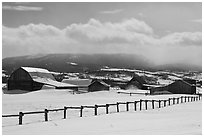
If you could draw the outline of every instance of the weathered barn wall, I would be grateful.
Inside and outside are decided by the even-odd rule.
[[[155,94],[155,92],[162,91],[168,91],[174,94],[195,94],[196,92],[196,88],[195,86],[188,83],[182,80],[179,80],[175,81],[175,82],[163,87],[159,87],[151,88],[150,90],[150,94]]]
[[[102,84],[100,82],[96,81],[94,82],[90,85],[88,87],[88,91],[91,92],[96,91],[109,90],[110,87]]]
[[[196,92],[196,87],[191,85],[192,84],[187,83],[184,81],[179,80],[167,86],[167,90],[173,93],[174,94],[195,94]]]
[[[18,69],[12,73],[9,79],[8,80],[8,90],[12,90],[17,89],[31,91],[38,90],[42,88],[43,84],[36,82],[34,82],[29,74],[29,73],[24,70],[20,68]]]

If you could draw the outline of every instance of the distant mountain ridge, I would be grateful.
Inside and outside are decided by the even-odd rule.
[[[141,56],[137,56],[132,54],[82,54],[50,54],[44,55],[40,54],[42,55],[36,55],[24,56],[14,57],[4,58],[2,61],[2,69],[7,71],[9,74],[16,69],[22,66],[26,66],[44,68],[50,70],[48,71],[63,72],[77,72],[92,71],[100,69],[105,67],[116,68],[142,69],[154,71],[159,70],[169,69],[170,70],[192,70],[201,71],[201,68],[200,68],[196,66],[190,66],[182,64],[172,64],[168,65],[156,66],[145,58]]]

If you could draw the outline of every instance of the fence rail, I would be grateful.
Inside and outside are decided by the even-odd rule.
[[[98,108],[100,107],[104,107],[106,110],[106,114],[109,114],[109,107],[112,106],[116,106],[116,112],[120,112],[120,105],[125,105],[126,107],[126,111],[129,111],[130,109],[129,103],[134,105],[134,111],[137,111],[137,103],[139,103],[139,109],[141,112],[142,108],[143,107],[146,111],[148,108],[148,102],[150,102],[152,106],[151,109],[155,109],[155,104],[158,103],[158,108],[164,107],[176,104],[195,101],[201,100],[202,94],[200,94],[196,96],[183,96],[176,98],[169,98],[165,100],[144,100],[140,99],[139,101],[135,101],[121,102],[111,103],[103,105],[98,105],[96,104],[92,106],[91,105],[81,106],[64,106],[64,108],[56,109],[46,109],[43,111],[25,112],[19,112],[19,114],[13,115],[2,115],[2,117],[19,117],[19,125],[22,125],[23,121],[23,116],[25,115],[34,114],[38,114],[43,113],[44,115],[45,121],[48,121],[48,116],[49,112],[59,111],[63,111],[64,117],[62,118],[66,119],[67,115],[67,110],[70,109],[75,109],[80,110],[80,117],[84,116],[83,115],[83,111],[85,108],[89,108],[94,109],[94,115],[98,115]],[[144,104],[144,108],[143,106]]]
[[[138,94],[143,95],[148,95],[149,93],[148,92],[144,93],[140,93],[128,92],[120,92],[122,91],[116,93],[121,94],[129,94],[130,96],[134,94],[140,95]]]

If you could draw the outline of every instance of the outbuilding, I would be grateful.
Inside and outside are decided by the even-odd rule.
[[[88,87],[88,91],[91,92],[96,91],[109,90],[110,88],[110,86],[101,80],[93,80],[92,82]]]
[[[162,94],[162,91],[165,91],[164,95],[165,94],[167,90],[169,93],[176,94],[195,94],[196,92],[196,86],[189,83],[183,80],[176,80],[175,82],[170,84],[166,86],[160,87],[151,88],[150,90],[150,94],[155,94],[159,93]]]
[[[139,76],[140,75],[135,74],[132,79],[128,82],[127,82],[125,90],[126,89],[143,89],[143,84],[147,83],[146,82],[143,77]]]
[[[53,86],[58,89],[73,89],[77,90],[78,87],[76,85],[68,84],[56,81],[52,74],[47,70],[46,69],[29,67],[20,67],[11,74],[8,80],[7,86],[8,88],[8,90],[13,90],[18,89],[22,90],[31,91],[39,90],[41,89],[43,85],[48,85]]]

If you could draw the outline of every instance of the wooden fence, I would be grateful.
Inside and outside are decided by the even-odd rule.
[[[92,106],[74,106],[76,107],[70,106],[64,106],[64,108],[58,109],[44,109],[43,111],[25,112],[19,112],[19,114],[15,115],[2,115],[2,117],[18,117],[19,119],[19,125],[22,125],[23,121],[23,117],[24,115],[37,114],[44,114],[44,120],[47,121],[48,121],[49,118],[48,117],[49,112],[63,111],[63,118],[66,119],[67,115],[67,110],[70,109],[76,109],[80,111],[80,113],[79,117],[83,117],[83,110],[87,108],[93,109],[94,113],[94,115],[98,115],[98,108],[103,107],[105,108],[106,112],[106,114],[109,114],[109,107],[112,106],[116,106],[116,112],[120,112],[120,105],[125,105],[126,107],[126,111],[129,111],[129,104],[133,104],[134,106],[134,110],[137,111],[137,103],[139,103],[139,109],[141,112],[142,108],[146,110],[148,109],[148,102],[150,102],[152,107],[151,108],[151,109],[155,109],[155,104],[158,103],[158,108],[165,107],[168,105],[168,106],[181,103],[189,102],[201,100],[202,95],[197,95],[199,96],[183,96],[176,98],[169,98],[165,100],[144,100],[140,99],[139,101],[125,102],[118,102],[110,104],[98,105],[97,104]],[[144,104],[144,108],[143,106]]]
[[[129,94],[131,97],[133,94],[137,94],[138,96],[138,94],[145,95],[149,95],[149,93],[148,92],[144,93],[140,93],[139,91],[139,93],[131,92],[122,92],[120,91],[116,93],[121,94]]]

